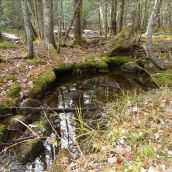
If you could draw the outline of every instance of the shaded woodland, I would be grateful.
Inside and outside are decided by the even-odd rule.
[[[172,0],[166,0],[0,0],[0,165],[0,171],[10,171],[23,172],[27,171],[44,172],[95,172],[100,171],[119,172],[123,171],[130,172],[172,172],[172,137],[171,133],[172,119],[172,27]]]

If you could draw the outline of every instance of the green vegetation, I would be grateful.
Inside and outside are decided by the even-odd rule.
[[[0,49],[4,49],[15,48],[19,48],[17,47],[19,46],[14,43],[12,43],[8,41],[0,41]]]
[[[43,60],[37,53],[33,59],[27,59],[27,63],[33,65],[38,65],[36,64],[41,65],[45,65],[46,64],[45,60]]]
[[[42,140],[39,138],[34,138],[36,139],[32,139],[23,144],[22,143],[18,149],[17,147],[17,153],[19,161],[22,161],[20,162],[25,163],[29,161],[33,161],[36,156],[39,155],[40,152],[43,147]]]
[[[172,70],[168,70],[164,71],[160,71],[156,73],[153,73],[152,75],[153,77],[160,85],[165,86],[172,86]]]
[[[12,84],[9,88],[7,93],[10,98],[14,98],[18,97],[20,92],[21,88],[19,84]]]
[[[10,75],[4,76],[0,75],[0,83],[2,83],[6,81],[13,81],[13,82],[17,80],[17,79],[16,75]]]
[[[70,72],[72,73],[73,70],[75,65],[73,64],[60,64],[62,65],[55,66],[54,69],[55,73],[60,74],[62,74]]]
[[[5,125],[0,124],[0,142],[1,144],[4,140],[5,136],[7,130]]]
[[[56,76],[52,68],[48,69],[43,75],[42,72],[46,69],[44,68],[43,67],[42,71],[39,71],[42,76],[39,76],[39,78],[35,78],[34,73],[31,79],[32,80],[33,80],[34,85],[32,89],[30,90],[31,94],[36,95],[41,93],[45,90],[46,90],[49,85],[53,83],[56,79]]]
[[[58,54],[56,49],[53,47],[52,47],[48,50],[49,52],[49,56],[57,62],[58,64],[63,63],[62,59],[61,59],[59,54]]]
[[[80,70],[85,69],[96,69],[94,70],[99,69],[107,69],[108,68],[108,64],[103,61],[87,60],[89,61],[82,62],[84,63],[79,63],[75,65],[75,69],[82,69]]]
[[[116,56],[112,57],[108,57],[105,59],[105,63],[106,62],[110,65],[117,66],[122,65],[131,61],[132,61],[131,57],[127,56]]]
[[[104,114],[102,118],[97,121],[92,124],[94,125],[88,125],[87,122],[82,119],[82,115],[79,115],[77,119],[77,127],[78,139],[80,142],[81,150],[84,154],[84,158],[75,164],[77,169],[78,166],[84,166],[85,169],[89,169],[89,164],[95,160],[100,165],[101,163],[101,170],[105,171],[108,169],[112,169],[112,164],[116,171],[139,172],[143,169],[148,169],[154,160],[156,162],[156,157],[160,155],[159,160],[163,162],[164,160],[169,161],[171,157],[166,154],[166,156],[164,156],[166,152],[166,148],[170,146],[171,144],[169,140],[171,131],[170,130],[170,124],[166,123],[165,125],[158,124],[157,122],[159,119],[166,120],[171,116],[167,116],[163,109],[167,108],[172,94],[172,90],[168,89],[163,90],[155,90],[149,91],[145,93],[135,94],[127,94],[125,93],[123,97],[117,101],[107,105],[107,109],[112,113],[108,114]],[[105,165],[104,163],[110,158],[117,160],[111,163],[110,159]],[[161,131],[165,131],[166,135],[160,135]],[[166,100],[165,105],[161,105],[164,100]],[[158,140],[156,143],[155,140],[158,134]],[[102,130],[101,128],[102,124],[104,126]],[[96,130],[92,128],[97,128]]]

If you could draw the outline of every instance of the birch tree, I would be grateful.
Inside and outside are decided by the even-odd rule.
[[[104,35],[105,33],[105,18],[104,5],[103,6],[104,2],[103,0],[99,0],[99,13],[100,21],[100,25],[101,29],[100,27],[101,33],[102,34]]]
[[[166,68],[164,66],[164,64],[159,58],[158,60],[158,56],[154,51],[153,44],[152,35],[153,37],[154,27],[155,26],[157,19],[160,6],[160,0],[155,0],[154,2],[154,6],[152,12],[151,17],[150,17],[147,29],[146,36],[147,40],[146,41],[146,45],[147,55],[149,59],[153,62],[153,64],[157,66],[158,68],[162,69]]]

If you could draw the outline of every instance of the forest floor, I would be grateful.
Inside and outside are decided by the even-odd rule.
[[[33,78],[39,78],[45,70],[46,72],[48,68],[59,65],[59,60],[52,58],[50,54],[45,49],[43,44],[37,41],[34,43],[35,58],[30,60],[31,59],[26,59],[27,53],[27,46],[24,44],[16,44],[5,41],[0,43],[0,62],[1,60],[0,67],[1,71],[0,72],[0,104],[7,104],[12,105],[16,102],[7,95],[12,94],[11,89],[15,88],[20,90],[19,100],[28,95],[29,91],[33,86]],[[60,59],[60,64],[83,63],[89,60],[93,60],[100,61],[103,54],[105,54],[107,50],[106,46],[104,46],[107,41],[102,38],[96,39],[89,39],[88,43],[83,47],[75,47],[73,48],[68,46],[62,47],[59,56],[58,54],[58,59]],[[157,49],[161,51],[164,59],[168,64],[168,55],[169,57],[168,51],[171,51],[172,43],[172,35],[160,35],[154,35],[154,41]],[[144,37],[143,40],[144,42]]]
[[[115,104],[111,104],[107,105],[107,113],[111,114],[111,118],[107,123],[107,130],[103,131],[92,131],[89,138],[94,150],[98,150],[98,153],[94,153],[85,156],[81,159],[70,164],[65,164],[66,169],[76,168],[83,171],[107,171],[111,172],[120,171],[135,172],[139,171],[146,172],[149,168],[150,172],[159,171],[168,172],[172,172],[172,137],[171,133],[172,129],[172,91],[170,87],[165,87],[167,81],[169,86],[172,86],[172,76],[171,71],[159,77],[164,80],[164,84],[160,90],[147,91],[147,93],[138,95],[125,95],[123,99]],[[59,65],[59,61],[55,58],[52,58],[49,53],[45,50],[42,43],[36,42],[34,47],[35,55],[35,59],[26,59],[27,47],[25,44],[16,44],[5,41],[5,42],[0,43],[0,105],[3,104],[14,105],[15,95],[11,95],[11,89],[18,89],[19,97],[17,101],[28,95],[30,90],[34,87],[33,77],[38,78],[48,69]],[[88,60],[94,60],[99,61],[103,55],[107,50],[104,45],[107,42],[103,39],[91,41],[86,47],[77,47],[73,48],[69,47],[62,47],[59,57],[61,63],[67,64],[84,62]],[[155,35],[154,40],[157,49],[162,50],[162,58],[167,62],[171,60],[168,52],[172,50],[172,35]],[[18,85],[20,87],[12,87]]]
[[[5,41],[0,43],[0,70],[1,68],[0,75],[0,104],[6,104],[13,105],[15,102],[8,96],[10,91],[10,87],[17,84],[20,88],[20,93],[19,100],[28,95],[29,91],[33,86],[33,78],[38,78],[49,69],[60,64],[84,63],[85,61],[92,60],[100,61],[100,57],[106,50],[102,47],[106,40],[102,39],[97,39],[96,41],[94,40],[86,45],[86,47],[77,47],[73,48],[69,47],[61,47],[60,54],[53,58],[51,56],[45,49],[43,44],[38,41],[34,42],[34,49],[35,55],[34,59],[27,59],[27,46],[22,43],[17,44],[10,42]],[[60,58],[60,63],[58,62]]]
[[[84,157],[69,164],[63,164],[63,160],[62,158],[60,163],[64,165],[64,169],[69,172],[72,169],[76,169],[81,172],[96,172],[100,171],[105,172],[172,172],[172,133],[171,135],[172,127],[172,92],[171,88],[164,88],[160,90],[152,90],[145,93],[127,94],[120,100],[116,102],[113,102],[107,105],[107,110],[104,115],[104,118],[100,121],[99,125],[106,123],[106,129],[100,130],[89,129],[86,127],[84,131],[87,131],[87,138],[82,141],[85,146],[86,147],[82,149]],[[88,153],[88,148],[90,148],[90,153]]]

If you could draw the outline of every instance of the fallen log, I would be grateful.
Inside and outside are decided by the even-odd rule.
[[[77,110],[84,112],[95,111],[101,108],[97,106],[93,107],[77,108],[78,107],[72,108],[58,108],[42,107],[21,107],[13,106],[15,107],[10,107],[3,110],[8,111],[12,113],[5,115],[1,115],[0,118],[5,118],[13,115],[13,113],[14,113],[18,110],[33,110],[42,111],[42,110],[50,112],[50,111],[52,112],[63,113],[67,113],[74,112],[72,113],[79,111]]]

